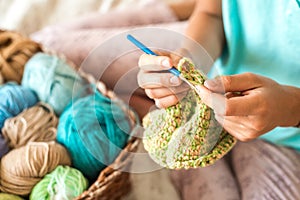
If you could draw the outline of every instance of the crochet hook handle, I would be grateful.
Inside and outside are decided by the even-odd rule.
[[[132,35],[128,34],[127,37],[127,39],[137,46],[139,48],[145,53],[151,55],[158,56],[158,54],[157,54],[151,50],[135,38]],[[181,73],[174,67],[173,67],[168,70],[168,71],[172,73],[174,75],[178,77],[179,77]]]

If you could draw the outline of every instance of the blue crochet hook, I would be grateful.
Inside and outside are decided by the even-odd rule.
[[[157,54],[148,48],[134,37],[132,35],[128,34],[127,37],[127,39],[137,46],[140,49],[145,53],[151,55],[158,56],[158,54]],[[199,90],[191,83],[184,77],[182,75],[180,71],[179,71],[174,67],[173,67],[168,70],[168,71],[172,73],[174,75],[178,77],[183,81],[186,83],[199,94],[200,94]]]

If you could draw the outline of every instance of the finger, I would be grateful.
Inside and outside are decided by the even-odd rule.
[[[182,56],[179,55],[175,53],[172,53],[171,52],[170,57],[174,66],[177,66],[179,62],[182,57]]]
[[[262,85],[262,80],[259,76],[252,73],[244,73],[242,74],[226,76],[220,76],[210,80],[205,81],[204,85],[209,89],[212,91],[220,93],[231,92],[240,92],[259,87]]]
[[[200,93],[200,97],[203,103],[204,103],[208,106],[214,110],[214,112],[218,113],[219,114],[223,114],[225,111],[226,101],[227,101],[226,97],[220,94],[216,93],[214,93],[203,86],[199,85],[196,86],[196,87]]]
[[[219,119],[224,121],[225,119],[228,122],[236,123],[240,126],[246,129],[252,129],[251,120],[250,121],[250,116],[226,116],[220,115],[215,113],[215,117],[219,118]],[[219,123],[221,124],[220,121]]]
[[[170,73],[166,72],[167,73],[148,73],[141,70],[138,74],[138,82],[139,86],[145,89],[151,89],[155,88],[166,87],[179,86],[182,82],[179,78]]]
[[[154,52],[159,56],[165,56],[170,57],[170,52],[166,51],[158,50],[153,50],[153,52]]]
[[[182,98],[186,96],[186,93],[184,92],[176,95],[170,95],[162,98],[156,99],[154,99],[155,101],[156,106],[159,108],[166,108],[170,106],[176,105]]]
[[[225,116],[226,120],[241,124],[243,124],[247,129],[248,135],[253,135],[253,137],[257,137],[262,134],[266,132],[266,130],[265,128],[267,123],[265,122],[264,117],[262,117],[255,115],[250,115],[248,116]]]
[[[230,98],[241,96],[242,96],[242,94],[237,92],[227,92],[226,94],[225,92],[225,97],[229,99]]]
[[[249,130],[249,128],[242,123],[237,123],[236,121],[232,121],[227,118],[229,117],[224,117],[220,115],[215,115],[216,120],[220,123],[223,128],[230,134],[239,140],[244,142],[249,141],[253,139],[255,139],[256,138],[252,136],[254,135],[248,134]]]
[[[181,87],[162,88],[146,89],[145,88],[145,92],[149,98],[153,99],[157,99],[165,97],[171,95],[175,95],[181,93],[186,92],[190,89],[188,87],[182,86],[183,87],[179,86]]]
[[[202,86],[197,86],[198,90],[200,91],[201,99],[204,103],[214,110],[214,112],[220,115],[229,116],[244,116],[256,114],[259,110],[260,105],[261,107],[259,98],[254,95],[236,96],[229,98],[228,98],[224,95],[216,93],[213,92]]]
[[[218,110],[220,111],[219,113],[224,115],[227,116],[247,116],[256,114],[259,112],[259,108],[261,107],[260,103],[259,98],[255,98],[251,95],[246,95],[244,96],[238,96],[232,97],[228,99],[227,97],[225,101],[223,100],[219,101],[219,99],[216,99],[215,102],[217,104],[221,104],[224,103],[223,109]],[[222,105],[218,106],[220,107]]]
[[[154,50],[155,53],[160,56],[166,56],[170,58],[172,62],[172,66],[177,66],[179,62],[179,60],[183,57],[179,55],[181,54],[178,54],[178,52],[172,52],[160,51],[156,51]]]
[[[169,57],[165,56],[157,56],[145,54],[142,54],[139,59],[139,60],[138,64],[141,69],[147,71],[159,71],[166,70],[170,69],[173,65],[171,60]]]

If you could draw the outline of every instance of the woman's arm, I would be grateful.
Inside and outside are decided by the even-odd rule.
[[[140,71],[138,75],[138,82],[140,87],[144,88],[147,95],[152,99],[154,99],[158,107],[167,107],[176,104],[183,93],[187,91],[188,88],[184,86],[179,78],[169,73],[160,73],[160,71],[171,68],[174,64],[170,58],[166,56],[154,56],[143,54],[139,60]],[[191,17],[186,33],[186,35],[192,38],[205,48],[212,58],[216,59],[221,54],[225,40],[222,19],[222,9],[221,0],[198,0],[193,14]],[[150,71],[149,66],[153,66]],[[188,50],[192,51],[194,50],[190,49]]]
[[[209,54],[214,60],[219,57],[222,51],[225,40],[223,25],[222,16],[222,0],[197,0],[196,7],[189,21],[188,27],[186,31],[186,35],[198,42]]]
[[[188,20],[192,14],[196,4],[197,0],[181,0],[183,1],[175,2],[171,2],[170,1],[169,6],[174,13],[180,21],[181,20]]]

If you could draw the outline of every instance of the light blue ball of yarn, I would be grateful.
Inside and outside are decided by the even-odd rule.
[[[70,104],[63,113],[60,118],[57,133],[57,141],[65,146],[68,150],[71,156],[73,166],[81,171],[90,181],[94,181],[98,176],[100,171],[108,165],[111,164],[126,144],[130,133],[131,129],[128,117],[117,104],[97,91],[93,94],[75,101]]]
[[[57,115],[60,115],[69,102],[71,101],[72,97],[77,97],[78,93],[85,95],[84,89],[87,83],[80,76],[74,69],[63,60],[56,56],[43,53],[37,53],[26,63],[22,81],[22,85],[30,88],[36,92],[41,101],[45,102],[51,105]]]
[[[38,102],[38,99],[36,95],[33,91],[29,89],[16,84],[16,83],[11,82],[0,86],[0,133],[6,119],[16,116],[24,110],[34,105]],[[6,140],[0,135],[0,158],[6,154],[9,150],[9,148]]]
[[[38,99],[37,95],[33,91],[28,88],[18,85],[15,83],[11,82],[4,85],[0,86],[0,129],[2,129],[4,122],[7,118],[13,117],[17,115],[27,108],[31,107],[37,103]]]

